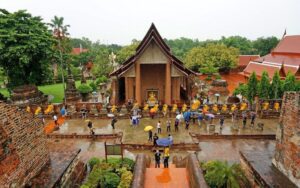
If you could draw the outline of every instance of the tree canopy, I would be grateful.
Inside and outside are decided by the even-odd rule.
[[[45,23],[43,23],[41,17],[35,17],[23,10],[12,13],[2,9],[0,11],[0,63],[9,78],[9,87],[13,87],[28,84],[39,84],[49,76],[47,75],[51,72],[49,69],[49,58],[51,57],[52,47],[55,42]]]
[[[258,55],[263,56],[271,52],[272,49],[275,48],[279,41],[279,39],[273,36],[271,37],[266,37],[268,38],[261,37],[253,41],[253,47],[255,50],[255,54],[260,54]]]
[[[235,48],[231,47],[226,47],[225,45],[219,44],[209,44],[205,47],[196,47],[190,50],[187,54],[184,62],[185,62],[186,66],[196,71],[199,71],[205,73],[211,73],[215,72],[219,69],[226,69],[233,68],[235,67],[237,63],[237,59],[239,52],[239,50]]]
[[[117,62],[121,64],[124,62],[130,57],[135,54],[136,49],[138,46],[140,42],[136,40],[133,40],[131,44],[127,46],[125,46],[122,48],[121,49],[117,54]]]

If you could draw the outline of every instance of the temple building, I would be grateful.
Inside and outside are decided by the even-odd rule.
[[[135,54],[128,59],[116,70],[110,74],[112,81],[112,91],[111,104],[117,104],[131,102],[136,102],[141,105],[147,103],[151,105],[158,104],[169,104],[167,105],[182,103],[191,98],[191,89],[192,79],[195,74],[194,72],[184,67],[183,63],[172,54],[171,50],[164,41],[157,30],[154,24],[152,24],[146,35],[140,43],[136,50]]]
[[[249,62],[249,63],[242,73],[248,78],[254,71],[258,77],[262,76],[263,71],[267,71],[271,78],[277,70],[283,80],[289,72],[295,75],[298,80],[300,79],[300,68],[299,70],[300,64],[300,35],[295,35],[293,36],[285,36],[271,52],[271,53],[266,55],[262,57],[257,58]]]

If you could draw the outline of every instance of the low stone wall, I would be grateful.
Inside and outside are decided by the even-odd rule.
[[[133,175],[133,180],[131,188],[143,188],[144,186],[145,178],[146,168],[150,166],[150,158],[145,154],[138,154],[136,158]]]
[[[176,167],[185,167],[187,170],[189,178],[190,187],[193,188],[208,188],[208,185],[207,185],[203,175],[203,173],[198,160],[195,154],[190,154],[185,158],[181,160],[174,158],[173,161],[175,163]]]
[[[195,138],[199,140],[219,139],[263,139],[274,140],[276,139],[276,135],[274,134],[265,134],[247,135],[248,134],[240,135],[232,135],[214,134],[210,134],[212,135],[206,134],[200,134],[190,133],[191,137]]]
[[[86,172],[86,165],[80,160],[79,159],[79,155],[77,155],[70,164],[66,171],[64,173],[60,180],[57,182],[56,186],[61,187],[80,187],[81,183],[83,180],[85,176]]]
[[[127,144],[123,144],[124,148],[124,149],[131,150],[152,150],[154,151],[159,148],[164,148],[162,147],[155,147],[151,144],[131,144],[125,143]],[[172,149],[187,150],[200,151],[199,145],[196,143],[173,143],[171,147]]]
[[[120,133],[112,134],[97,134],[93,136],[89,134],[75,134],[77,133],[71,134],[49,134],[48,133],[47,138],[52,139],[101,139],[105,140],[110,139],[114,139],[118,142],[121,142],[123,135],[123,134],[121,131]]]

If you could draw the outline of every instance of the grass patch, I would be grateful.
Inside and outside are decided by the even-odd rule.
[[[44,93],[44,94],[48,95],[52,95],[54,97],[52,101],[50,102],[55,103],[59,103],[63,102],[64,95],[63,88],[63,84],[61,83],[56,84],[48,85],[38,86],[38,89]],[[7,89],[3,88],[1,88],[0,91],[5,97],[9,97],[10,95]],[[76,81],[75,84],[77,88],[81,83],[80,81]],[[88,80],[87,83],[88,84],[92,81]]]

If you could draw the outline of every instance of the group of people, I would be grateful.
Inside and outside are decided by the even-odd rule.
[[[169,164],[170,151],[169,147],[165,147],[164,149],[163,156],[163,160],[164,168],[168,168],[169,167],[168,163]],[[154,153],[155,163],[155,168],[160,168],[161,158],[161,154],[159,150],[156,150],[155,155]]]

